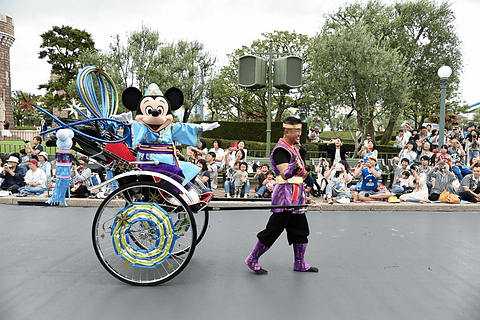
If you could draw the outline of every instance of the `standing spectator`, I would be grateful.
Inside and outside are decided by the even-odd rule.
[[[374,142],[374,140],[372,138],[371,134],[367,134],[363,144],[365,146],[367,146],[369,142]]]
[[[468,153],[468,159],[466,160],[467,164],[469,162],[471,158],[479,156],[480,144],[478,140],[478,135],[476,130],[472,130],[468,136],[467,135],[465,143],[466,149]]]
[[[43,132],[47,131],[48,130],[48,126],[46,121],[42,117],[40,125],[40,131]],[[45,135],[43,134],[41,135],[44,140],[45,140]]]
[[[405,147],[409,141],[412,135],[411,129],[408,123],[409,122],[404,122],[406,123],[402,124],[402,129],[404,133],[403,134],[402,147]]]
[[[221,146],[222,146],[222,141],[219,139],[215,139],[213,143],[213,148],[210,149],[209,152],[214,152],[215,154],[215,162],[217,166],[217,172],[221,172],[223,169],[225,162],[225,153]]]
[[[345,159],[334,165],[331,169],[329,169],[325,176],[329,181],[326,187],[326,191],[327,201],[329,204],[333,204],[333,197],[336,197],[337,202],[342,203],[346,202],[346,200],[339,200],[343,198],[351,199],[351,193],[348,187],[348,183],[350,183],[352,179],[352,175],[350,173],[350,169]]]
[[[24,179],[26,172],[26,168],[21,168],[23,167],[18,166],[19,161],[18,157],[14,156],[10,156],[7,160],[7,164],[4,168],[3,172],[0,174],[0,178],[4,179],[0,187],[2,190],[6,190],[14,193],[18,193],[18,189],[25,184]]]
[[[418,137],[417,141],[420,141],[420,145],[421,145],[426,141],[428,141],[428,134],[426,126],[421,125],[418,131]]]
[[[7,120],[6,118],[3,124],[3,128],[2,133],[3,139],[4,141],[8,140],[8,138],[12,136],[12,135],[9,129],[10,125],[8,118]]]
[[[452,160],[452,169],[456,176],[458,177],[459,181],[462,181],[463,177],[468,174],[471,174],[472,172],[465,164],[464,159],[466,154],[462,147],[461,143],[456,139],[451,139],[451,146],[448,150],[451,156]]]
[[[361,188],[359,193],[358,200],[363,201],[374,201],[382,199],[388,199],[391,195],[389,191],[385,188],[379,186],[378,181],[382,174],[382,170],[376,167],[377,162],[377,158],[373,155],[368,157],[366,164],[360,161],[358,165],[354,174],[354,178],[362,177],[362,181]]]
[[[454,123],[452,126],[452,131],[448,134],[448,138],[451,140],[457,139],[456,140],[461,144],[463,144],[464,140],[463,131],[462,133],[460,126],[459,128],[458,123]]]
[[[473,167],[473,173],[467,175],[462,179],[458,193],[460,199],[475,203],[480,201],[480,163],[476,163]]]
[[[36,195],[40,195],[44,193],[46,189],[46,185],[47,179],[45,172],[41,169],[38,168],[38,161],[32,158],[29,163],[29,169],[26,174],[24,180],[25,178],[25,186],[20,188],[17,196]]]
[[[394,142],[393,147],[403,148],[403,137],[404,133],[403,130],[399,130],[398,133],[398,134],[395,139],[395,144]]]
[[[328,142],[327,143],[327,152],[329,155],[331,163],[338,163],[342,160],[346,160],[346,149],[344,145],[343,147],[343,143],[341,138],[336,138],[338,139],[332,139]],[[334,147],[329,147],[332,142],[334,143]]]
[[[41,145],[42,139],[40,136],[35,136],[33,140],[34,146],[32,147],[29,141],[25,141],[26,145],[26,149],[27,153],[32,153],[32,159],[36,159],[38,162],[38,154],[43,151],[43,146]]]
[[[412,189],[411,193],[402,194],[400,197],[400,200],[405,201],[413,201],[426,202],[430,202],[428,198],[428,188],[426,182],[426,173],[420,173],[419,167],[415,164],[413,164],[410,169],[413,177],[413,179],[409,180],[409,185]]]
[[[312,132],[311,130],[309,137],[308,138],[310,142],[323,142],[323,141],[320,137],[319,128],[317,125]]]
[[[450,162],[438,162],[435,167],[437,171],[433,174],[432,179],[432,189],[430,194],[428,198],[431,201],[437,201],[441,193],[445,190],[452,193],[456,193],[453,186],[453,182],[457,179],[454,173],[450,171]]]
[[[429,138],[432,134],[432,126],[431,124],[427,124],[426,127],[427,133],[427,135]]]
[[[439,133],[437,129],[433,129],[429,138],[429,140],[431,144],[433,150],[437,149],[438,152],[439,143],[438,141],[439,137]]]

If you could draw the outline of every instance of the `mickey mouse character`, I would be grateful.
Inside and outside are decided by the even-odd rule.
[[[180,89],[173,87],[169,89],[163,95],[157,84],[151,83],[143,96],[140,90],[134,87],[127,88],[122,95],[123,104],[128,109],[136,112],[135,120],[132,125],[133,139],[133,146],[138,148],[137,161],[158,161],[159,165],[145,164],[139,165],[140,169],[164,173],[169,171],[175,175],[184,177],[182,184],[184,185],[195,178],[201,169],[197,166],[188,162],[178,161],[175,155],[174,141],[191,146],[198,146],[201,132],[209,131],[219,127],[219,123],[203,123],[199,124],[179,123],[173,123],[173,117],[172,112],[178,109],[183,105],[184,97]],[[124,120],[126,116],[124,114],[119,116]]]

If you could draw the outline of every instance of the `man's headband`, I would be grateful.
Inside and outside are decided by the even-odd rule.
[[[296,124],[294,125],[290,124],[285,124],[284,122],[283,127],[283,128],[290,129],[300,129],[302,128],[302,124]]]

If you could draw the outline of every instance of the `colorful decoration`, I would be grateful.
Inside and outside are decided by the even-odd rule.
[[[54,189],[51,198],[46,202],[52,205],[57,205],[62,204],[67,206],[66,199],[66,195],[67,191],[70,199],[70,177],[72,161],[72,148],[74,132],[70,129],[61,129],[57,132],[56,177],[55,187]]]
[[[24,92],[20,91],[20,92],[22,96],[23,97],[18,100],[23,104],[19,107],[25,109],[25,112],[27,112],[30,110],[32,110],[35,114],[35,110],[36,100],[41,96],[35,96],[37,97],[30,98],[30,95],[26,95]]]
[[[176,233],[171,216],[163,209],[155,203],[135,202],[122,209],[116,217],[112,225],[111,236],[115,253],[119,256],[127,263],[133,267],[154,268],[162,263],[171,256],[175,243],[179,236]]]

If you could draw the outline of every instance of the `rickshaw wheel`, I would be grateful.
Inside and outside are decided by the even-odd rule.
[[[107,271],[120,280],[133,285],[156,285],[169,281],[178,275],[188,264],[193,254],[197,240],[197,231],[194,217],[189,207],[181,197],[166,186],[152,182],[134,182],[121,187],[113,192],[102,202],[95,215],[92,227],[92,239],[95,252],[100,262]]]

